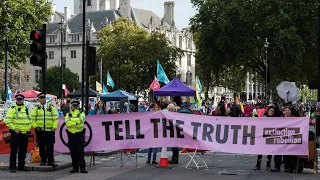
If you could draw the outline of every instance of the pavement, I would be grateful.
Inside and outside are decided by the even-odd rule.
[[[123,180],[127,179],[134,180],[195,180],[199,179],[204,180],[210,179],[221,180],[300,180],[319,180],[320,176],[313,175],[311,170],[305,168],[302,174],[279,172],[281,173],[276,173],[265,170],[266,157],[263,157],[262,164],[262,170],[258,171],[251,170],[255,164],[257,156],[255,155],[230,154],[226,153],[205,153],[204,158],[209,168],[202,168],[198,169],[194,168],[190,168],[186,169],[185,167],[189,160],[189,157],[185,154],[180,154],[179,165],[170,165],[170,168],[156,168],[156,166],[146,164],[147,157],[146,153],[138,153],[137,162],[138,160],[138,167],[136,167],[130,162],[124,165],[124,167],[120,167],[120,153],[105,156],[97,156],[96,161],[96,165],[91,167],[88,165],[89,174],[83,174],[79,173],[75,174],[69,174],[70,168],[62,169],[54,171],[39,171],[10,173],[8,170],[0,170],[0,179],[13,179],[17,180],[21,179],[28,180],[36,180],[40,179],[51,180]],[[67,159],[69,155],[64,155],[59,157]],[[160,153],[158,153],[157,160],[160,160]],[[168,152],[169,160],[171,157],[171,152]],[[146,152],[146,150],[141,151]]]
[[[26,159],[26,169],[33,171],[54,171],[62,169],[71,167],[72,166],[70,153],[69,155],[68,153],[65,154],[57,153],[56,152],[54,157],[56,165],[58,166],[54,168],[50,166],[42,166],[38,165],[41,163],[35,163],[31,162],[31,159],[32,153],[28,153]],[[9,168],[9,155],[0,155],[0,170],[8,170]],[[97,151],[95,160],[99,160],[101,156],[109,156],[118,152],[119,151],[104,151],[102,152],[98,152]],[[90,153],[85,153],[85,160],[86,162],[90,162],[91,157]],[[0,178],[1,180],[1,176]]]

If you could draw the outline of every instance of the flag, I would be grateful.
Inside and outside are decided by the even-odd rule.
[[[240,100],[238,96],[236,96],[236,100],[235,100],[238,105],[240,102]]]
[[[108,92],[106,87],[103,83],[103,94],[108,94]]]
[[[11,101],[12,96],[12,92],[8,84],[7,89],[7,100]]]
[[[200,81],[197,75],[196,78],[196,79],[199,90],[199,93],[202,92],[203,89]]]
[[[156,77],[154,77],[154,79],[152,83],[150,84],[149,89],[153,90],[154,91],[160,89],[160,85]]]
[[[70,92],[65,84],[63,84],[64,90],[64,96],[67,97],[67,96]]]
[[[196,88],[196,97],[195,101],[198,109],[199,108],[201,107],[201,101],[199,93],[199,87],[197,82],[195,86],[196,86],[195,90]]]
[[[113,80],[110,75],[109,70],[107,73],[107,86],[109,86],[113,89],[115,85]]]
[[[164,82],[162,83],[168,84],[170,82],[167,76],[166,75],[164,70],[159,61],[158,59],[157,61],[157,78],[159,82]]]
[[[101,84],[97,81],[96,82],[96,91],[100,93],[102,93],[102,88]]]

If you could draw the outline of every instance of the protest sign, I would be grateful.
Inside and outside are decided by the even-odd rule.
[[[117,114],[87,116],[86,119],[93,131],[86,131],[86,139],[91,139],[84,151],[97,151],[127,149],[165,147],[174,147],[189,148],[219,152],[250,154],[275,155],[308,155],[308,143],[309,121],[308,117],[294,118],[242,118],[194,115],[163,111],[157,111],[153,112],[144,112]],[[56,132],[56,139],[55,150],[59,152],[68,152],[66,145],[62,143],[61,138],[66,142],[67,137],[65,129],[61,129],[61,137]],[[64,121],[61,117],[58,124],[62,125]]]
[[[0,154],[10,154],[10,149],[11,135],[8,128],[5,124],[6,123],[0,122]],[[36,144],[36,136],[34,130],[32,129],[31,133],[28,133],[28,148],[27,152],[31,152],[34,148]]]

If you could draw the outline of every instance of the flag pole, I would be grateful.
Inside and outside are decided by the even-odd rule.
[[[102,78],[103,80],[102,75],[103,66],[102,62],[103,63],[101,58],[100,64],[101,62],[100,67],[100,83],[103,87],[103,81]]]

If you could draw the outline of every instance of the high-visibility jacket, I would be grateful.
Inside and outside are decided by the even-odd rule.
[[[34,107],[31,113],[32,125],[33,128],[37,128],[38,127],[43,131],[51,131],[53,127],[54,128],[57,129],[58,125],[58,114],[57,109],[51,104],[46,107],[48,108],[44,108],[43,105],[38,105]]]
[[[23,105],[15,105],[8,109],[4,121],[9,129],[14,130],[18,129],[22,134],[26,134],[31,128],[32,124],[32,122],[29,117],[29,113],[27,108]]]
[[[65,123],[68,131],[72,133],[82,132],[84,128],[85,116],[86,115],[82,112],[81,114],[80,110],[76,109],[74,110],[69,112],[65,117]]]

